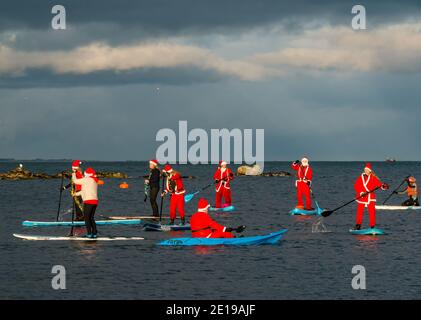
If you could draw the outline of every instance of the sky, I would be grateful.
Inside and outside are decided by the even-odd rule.
[[[53,30],[51,9],[57,1],[6,0],[0,2],[0,158],[33,159],[77,158],[95,160],[144,160],[153,158],[160,143],[154,138],[161,128],[171,128],[177,131],[179,121],[187,120],[189,129],[265,129],[265,160],[295,160],[306,154],[311,160],[383,160],[388,157],[417,161],[421,160],[420,135],[418,120],[421,116],[421,3],[417,1],[363,1],[367,14],[367,30],[353,30],[351,26],[353,1],[323,1],[179,0],[129,1],[89,0],[63,0],[58,2],[66,8],[66,30]]]

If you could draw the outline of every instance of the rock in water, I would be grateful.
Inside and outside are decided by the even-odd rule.
[[[285,171],[267,172],[263,172],[260,166],[256,164],[257,165],[251,166],[242,166],[238,167],[237,171],[237,175],[261,176],[270,177],[286,176],[290,176],[291,174],[290,173]]]

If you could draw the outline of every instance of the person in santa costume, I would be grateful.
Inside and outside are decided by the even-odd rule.
[[[374,228],[376,224],[376,210],[375,206],[376,200],[376,195],[374,190],[380,188],[383,190],[387,190],[390,187],[386,184],[381,182],[378,177],[374,174],[371,163],[367,163],[365,166],[364,171],[356,180],[354,187],[356,194],[357,209],[356,220],[356,224],[354,230],[360,230],[362,225],[364,209],[367,208],[369,215],[370,227]]]
[[[216,183],[215,192],[216,190],[215,208],[221,208],[221,201],[224,197],[224,206],[230,206],[232,202],[232,195],[231,191],[230,182],[234,178],[234,174],[232,172],[227,166],[227,161],[220,161],[219,166],[214,175],[215,185]]]
[[[149,165],[150,173],[147,179],[145,179],[145,183],[149,188],[149,194],[150,202],[152,209],[154,218],[155,217],[159,217],[159,213],[157,201],[157,197],[159,193],[160,187],[160,179],[161,173],[158,167],[158,161],[155,159],[149,161]],[[146,195],[145,197],[145,202],[146,200]]]
[[[67,189],[71,188],[71,193],[75,208],[75,221],[84,221],[83,206],[83,201],[81,197],[82,196],[76,196],[75,194],[81,191],[82,187],[80,184],[75,184],[71,182],[67,185],[63,187],[63,190],[67,190]],[[79,160],[74,160],[72,163],[72,170],[76,175],[77,179],[83,178],[83,174],[81,166],[82,162]]]
[[[77,192],[75,196],[81,196],[83,200],[83,210],[87,232],[86,237],[91,238],[97,238],[97,230],[95,221],[94,216],[99,202],[97,193],[98,187],[98,179],[96,176],[96,172],[91,168],[87,168],[84,173],[84,177],[78,179],[74,170],[72,177],[73,182],[82,186],[81,191]]]
[[[313,210],[312,206],[311,193],[311,187],[313,175],[313,171],[309,164],[309,160],[305,157],[301,159],[301,162],[298,160],[292,163],[291,168],[296,171],[297,180],[296,180],[295,184],[297,191],[297,202],[296,209],[304,209],[303,196],[306,204],[305,209],[308,210]]]
[[[232,238],[234,237],[232,233],[233,231],[240,232],[244,231],[245,226],[241,226],[236,228],[229,228],[221,225],[216,222],[212,219],[208,213],[208,210],[210,206],[207,200],[203,198],[201,198],[198,203],[198,212],[194,213],[190,220],[191,229],[192,233],[192,237],[197,238]]]
[[[162,196],[164,196],[168,193],[170,193],[170,218],[172,226],[176,217],[176,211],[178,211],[181,221],[184,226],[185,222],[185,214],[184,210],[185,198],[184,200],[185,195],[185,191],[181,174],[172,169],[171,165],[165,165],[163,172],[166,176],[166,185],[165,189],[162,193]]]

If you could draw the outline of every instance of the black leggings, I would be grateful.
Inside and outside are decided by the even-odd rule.
[[[155,216],[159,216],[159,214],[158,205],[156,200],[159,192],[159,188],[153,187],[150,190],[150,201],[154,217]]]
[[[86,204],[85,202],[84,207],[84,213],[85,223],[87,231],[87,234],[92,234],[96,235],[97,234],[97,230],[95,221],[94,217],[97,206],[98,205]]]
[[[402,206],[419,206],[418,198],[414,199],[412,197],[406,200],[406,201],[402,203]]]

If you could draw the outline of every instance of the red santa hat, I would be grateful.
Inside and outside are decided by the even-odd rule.
[[[72,163],[72,169],[78,169],[82,163],[80,160],[74,160]]]
[[[153,159],[149,161],[149,163],[154,165],[157,166],[158,165],[158,161],[155,159]]]
[[[200,198],[199,202],[198,203],[198,211],[201,212],[206,212],[207,210],[210,206],[210,205],[206,199],[204,198]]]
[[[92,178],[96,177],[96,173],[94,169],[92,168],[87,168],[84,173],[84,176],[87,177],[94,177]]]
[[[173,169],[172,168],[171,166],[167,164],[167,166],[166,164],[163,171],[170,173],[171,173]]]
[[[219,166],[226,165],[227,165],[227,162],[222,160],[219,162]]]
[[[368,170],[372,171],[372,167],[371,163],[367,162],[364,169],[370,169]]]

